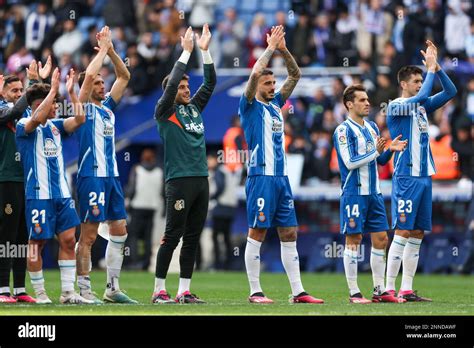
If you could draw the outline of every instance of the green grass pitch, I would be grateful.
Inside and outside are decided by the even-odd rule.
[[[139,301],[139,305],[119,305],[115,304],[93,305],[59,305],[60,286],[59,271],[45,271],[46,289],[54,304],[50,305],[18,304],[0,304],[0,315],[175,315],[382,315],[474,315],[474,296],[473,292],[474,276],[442,275],[417,275],[415,279],[415,287],[422,295],[433,298],[433,303],[416,303],[394,304],[390,303],[362,305],[349,304],[346,281],[343,274],[303,273],[302,278],[306,291],[326,301],[321,305],[299,304],[290,304],[287,299],[290,292],[289,284],[285,274],[262,273],[261,282],[266,295],[274,300],[276,304],[268,305],[251,304],[247,302],[248,286],[246,274],[242,272],[212,273],[194,273],[191,290],[208,303],[203,305],[151,305],[150,299],[154,284],[154,275],[150,273],[123,271],[119,284],[133,298]],[[93,271],[91,276],[94,290],[102,296],[105,280],[105,271]],[[370,274],[359,274],[359,286],[363,294],[368,298],[371,293],[372,280]],[[174,297],[178,284],[178,275],[172,274],[167,278],[167,289]],[[28,286],[28,291],[32,294],[32,289]]]

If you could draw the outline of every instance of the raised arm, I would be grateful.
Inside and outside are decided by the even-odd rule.
[[[110,35],[107,35],[108,27],[104,27],[97,35],[98,43],[99,47],[96,55],[89,64],[86,70],[86,75],[80,90],[79,96],[79,100],[82,104],[88,102],[91,92],[92,92],[93,82],[96,76],[99,72],[101,68],[106,55],[108,51],[111,46],[111,40]]]
[[[74,115],[73,117],[68,117],[64,122],[64,128],[67,133],[72,133],[76,130],[83,124],[84,124],[86,120],[83,105],[80,101],[74,89],[74,80],[75,74],[73,69],[70,69],[67,79],[66,85],[68,93],[70,97],[70,102],[72,103]]]
[[[111,41],[111,45],[107,53],[113,63],[116,77],[116,80],[113,85],[111,89],[110,95],[117,104],[122,97],[130,80],[130,73],[127,68],[125,64],[117,53],[114,49],[112,42]],[[111,35],[110,30],[109,30],[107,35]]]
[[[4,107],[0,108],[0,125],[4,125],[13,120],[21,118],[28,105],[25,93],[20,98],[14,105],[12,108],[8,107]],[[0,74],[0,94],[2,93],[4,84],[4,76]]]
[[[250,75],[247,85],[245,89],[244,94],[248,102],[252,102],[255,97],[259,78],[264,69],[266,68],[273,54],[277,47],[278,43],[282,40],[284,36],[283,27],[279,26],[272,31],[270,35],[267,33],[267,48],[257,61],[254,66]]]
[[[155,107],[154,118],[159,119],[165,117],[169,109],[173,107],[179,84],[185,72],[186,67],[194,47],[193,35],[194,36],[191,26],[186,30],[185,37],[181,37],[181,44],[183,48],[183,52],[171,71],[170,76],[164,89],[164,93],[158,101]]]
[[[204,79],[203,83],[198,90],[191,100],[191,103],[197,106],[201,112],[207,104],[212,94],[216,84],[216,73],[212,58],[209,51],[209,47],[211,36],[208,24],[207,23],[203,26],[201,38],[198,34],[196,34],[197,40],[196,42],[201,51],[203,61],[204,75]]]
[[[280,90],[283,102],[287,100],[296,86],[301,76],[301,72],[294,58],[287,48],[285,38],[283,37],[277,46],[277,48],[280,52],[285,62],[286,67],[288,72],[288,76]]]
[[[51,110],[53,104],[57,95],[59,89],[60,75],[59,70],[60,69],[56,68],[53,73],[51,80],[51,87],[49,92],[45,99],[41,103],[30,118],[26,121],[25,126],[25,133],[32,133],[38,126],[46,121]]]
[[[423,62],[427,69],[427,73],[424,81],[421,88],[418,93],[414,96],[409,98],[404,99],[399,102],[391,102],[389,105],[387,114],[391,116],[409,116],[413,110],[416,110],[416,108],[427,101],[430,95],[432,89],[434,78],[435,73],[438,65],[436,61],[436,51],[432,47],[428,46],[427,52],[421,51],[421,52],[425,59]]]

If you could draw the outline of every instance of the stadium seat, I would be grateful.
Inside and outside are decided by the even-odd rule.
[[[239,3],[238,7],[240,11],[253,12],[257,12],[262,9],[259,7],[260,3],[258,0],[241,0]]]
[[[219,0],[218,3],[216,10],[219,11],[225,11],[226,9],[231,7],[236,8],[238,1],[236,0]]]

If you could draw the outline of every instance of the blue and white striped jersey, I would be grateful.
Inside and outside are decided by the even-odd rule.
[[[404,151],[395,153],[394,164],[394,175],[399,176],[433,176],[436,172],[435,165],[431,151],[429,135],[429,125],[427,115],[443,105],[456,94],[456,88],[444,71],[441,70],[436,73],[444,90],[429,98],[432,87],[435,73],[427,73],[422,87],[416,96],[409,98],[398,98],[390,102],[388,106],[387,117],[387,125],[391,135],[392,139],[401,134],[402,136],[401,140],[408,140],[407,148]]]
[[[250,104],[246,97],[242,94],[239,105],[239,113],[250,155],[248,166],[248,176],[260,175],[277,176],[288,176],[287,169],[285,147],[284,120],[280,109],[284,104],[280,92],[276,92],[274,99],[267,104],[258,100],[255,97]]]
[[[78,175],[84,177],[115,177],[119,176],[115,151],[115,117],[113,110],[116,106],[115,101],[108,95],[100,107],[92,103],[85,104],[85,108],[86,122],[76,131],[79,139],[79,162]]]
[[[375,122],[364,120],[364,127],[349,118],[338,126],[334,132],[333,139],[337,154],[341,178],[342,194],[351,195],[369,195],[381,193],[378,176],[377,163],[384,165],[390,160],[392,154],[389,149],[379,156],[379,154],[376,149],[376,137],[381,135]]]
[[[59,119],[47,120],[45,125],[39,125],[32,133],[25,133],[25,125],[29,118],[21,118],[16,125],[16,134],[17,148],[20,153],[25,175],[25,193],[27,199],[42,199],[65,198],[71,197],[65,173],[65,167],[62,152],[62,145],[61,134],[66,134],[64,127],[64,119]]]

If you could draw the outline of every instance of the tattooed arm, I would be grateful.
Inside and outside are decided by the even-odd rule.
[[[283,27],[279,26],[272,30],[271,35],[267,34],[267,40],[268,46],[262,55],[257,61],[254,66],[247,84],[244,94],[248,102],[252,101],[256,94],[257,87],[259,78],[264,69],[266,68],[278,44],[284,37]]]
[[[288,72],[288,76],[280,90],[281,96],[284,103],[290,96],[299,80],[301,76],[301,72],[295,60],[292,55],[286,47],[283,39],[280,44],[278,48],[284,59]]]

